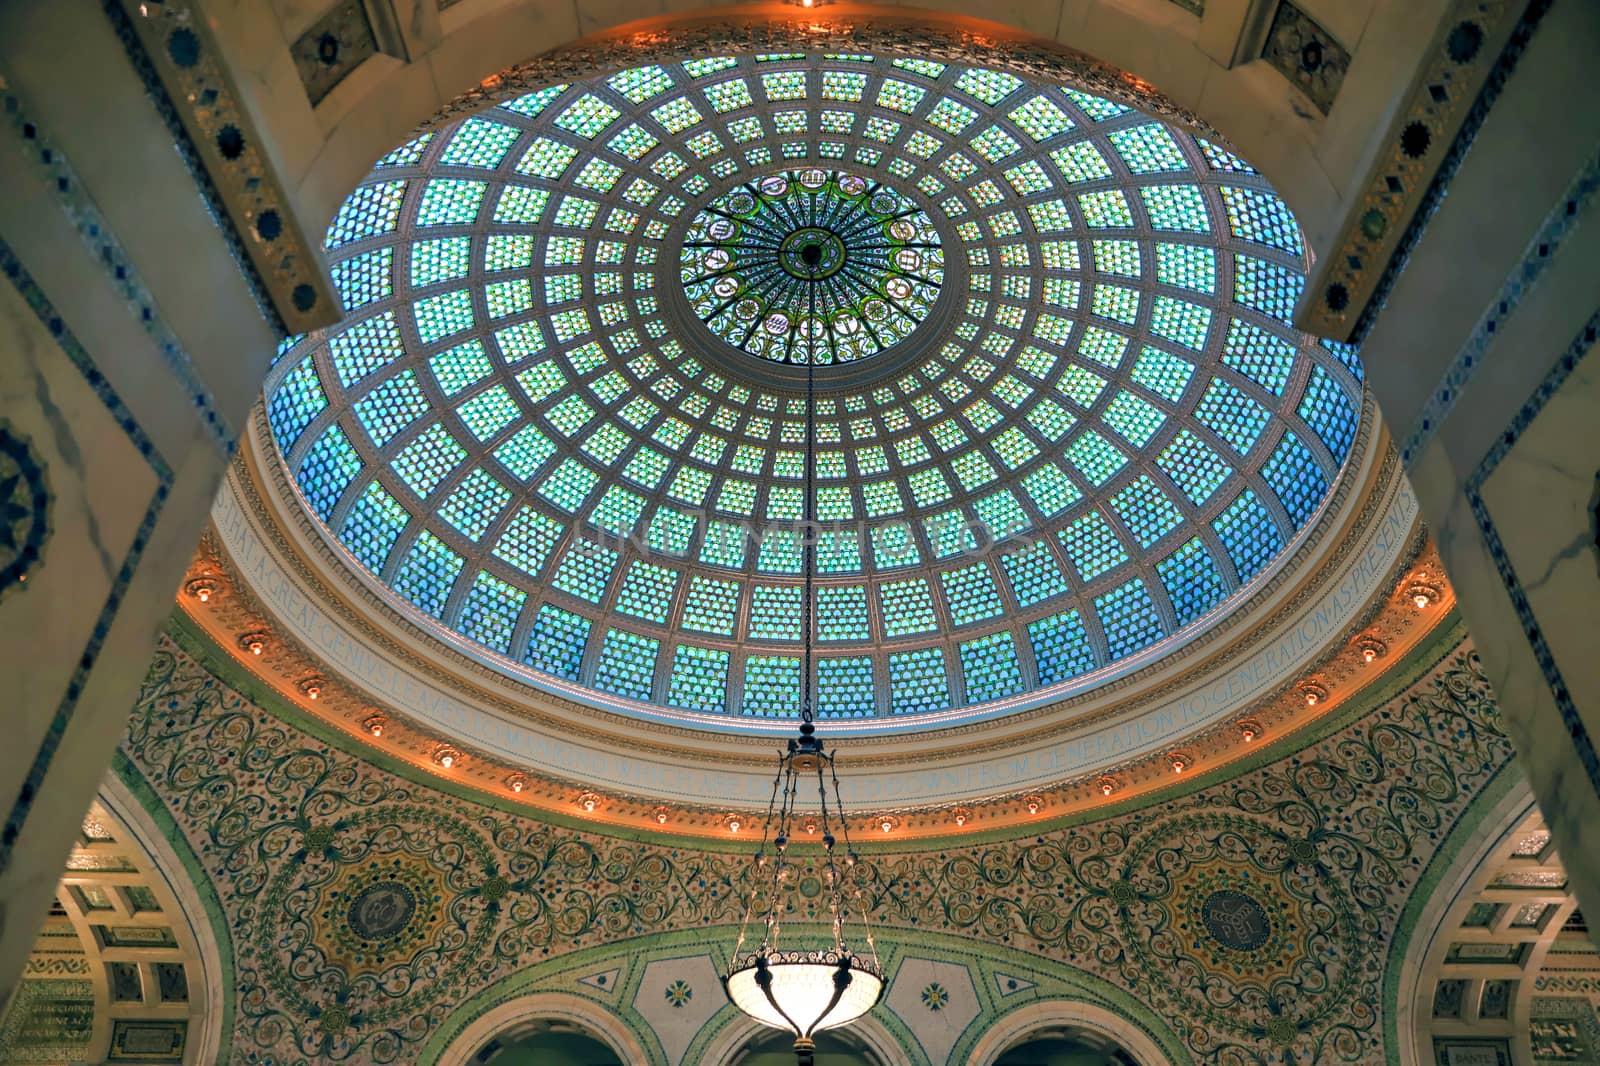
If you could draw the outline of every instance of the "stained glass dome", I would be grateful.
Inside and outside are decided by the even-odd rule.
[[[878,55],[706,57],[542,89],[416,138],[387,155],[342,206],[327,235],[328,258],[349,315],[338,327],[285,342],[267,382],[267,420],[300,499],[339,549],[408,616],[516,677],[625,713],[754,730],[798,712],[805,417],[802,364],[814,359],[819,377],[817,683],[820,714],[882,728],[929,728],[1092,687],[1224,617],[1315,520],[1356,438],[1362,385],[1352,352],[1313,341],[1288,326],[1307,262],[1297,223],[1260,175],[1227,149],[1109,100],[995,71]],[[823,308],[800,307],[796,273],[827,270],[837,280]]]
[[[680,246],[683,283],[694,310],[719,338],[746,352],[778,362],[828,364],[848,362],[889,349],[905,339],[929,316],[943,279],[943,257],[938,233],[927,213],[883,183],[857,174],[814,167],[773,173],[739,185],[700,209]]]

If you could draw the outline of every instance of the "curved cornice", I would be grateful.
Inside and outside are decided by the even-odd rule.
[[[1322,517],[1244,607],[1166,658],[1088,693],[991,721],[902,736],[840,739],[845,799],[854,810],[896,811],[895,835],[927,836],[1027,817],[1105,804],[1105,782],[1117,801],[1175,783],[1175,761],[1188,773],[1205,772],[1252,750],[1239,727],[1247,719],[1256,737],[1275,738],[1301,728],[1377,676],[1448,613],[1451,598],[1436,559],[1417,528],[1415,498],[1369,408],[1363,438]],[[761,807],[770,788],[770,738],[725,735],[627,718],[526,686],[408,622],[365,584],[301,509],[289,507],[293,493],[259,418],[223,490],[185,588],[210,587],[206,603],[189,594],[181,600],[201,628],[280,693],[347,733],[504,797],[516,779],[518,801],[568,813],[586,797],[596,804],[586,817],[653,828],[664,816],[676,831],[726,835],[728,812]],[[1439,592],[1427,611],[1419,613],[1400,593],[1419,579]],[[446,772],[432,758],[444,743],[464,753]],[[376,712],[387,719],[381,738],[368,737],[362,725]],[[249,654],[245,634],[261,634],[262,655]],[[1361,651],[1368,644],[1381,659],[1368,666]]]

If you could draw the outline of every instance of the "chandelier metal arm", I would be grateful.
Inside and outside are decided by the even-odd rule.
[[[836,815],[847,848],[846,867],[854,864],[833,756],[815,734],[815,654],[817,549],[815,369],[819,346],[838,353],[831,321],[819,331],[816,316],[820,288],[824,299],[832,298],[837,266],[825,264],[822,236],[805,235],[798,246],[799,269],[784,266],[806,289],[805,329],[791,321],[788,343],[799,331],[807,359],[803,534],[802,673],[800,689],[799,737],[790,739],[781,757],[755,867],[766,862],[767,833],[775,826],[771,880],[762,944],[754,951],[741,956],[750,919],[760,896],[760,877],[754,874],[750,901],[724,984],[730,999],[744,1012],[769,1025],[788,1029],[795,1037],[794,1047],[800,1066],[814,1062],[814,1032],[839,1008],[842,1016],[831,1024],[847,1024],[876,1005],[883,992],[882,972],[869,929],[866,938],[873,952],[871,964],[852,954],[845,944],[844,925],[848,914],[832,823]],[[819,801],[819,817],[833,936],[831,951],[779,951],[783,888],[791,872],[787,851],[797,817],[799,775],[815,770]],[[779,215],[801,228],[816,227],[818,215],[814,194],[798,213],[785,203]],[[852,218],[852,209],[829,201],[828,222]],[[835,799],[830,810],[828,791],[830,775]],[[864,976],[858,984],[852,969],[859,968]]]
[[[809,1041],[809,1031],[802,1032],[802,1027],[795,1022],[783,1005],[779,1003],[773,992],[773,979],[766,958],[761,957],[756,960],[755,982],[771,1005],[797,1035],[796,1047],[799,1051],[801,1041]],[[829,1007],[830,1012],[837,999],[837,994]]]

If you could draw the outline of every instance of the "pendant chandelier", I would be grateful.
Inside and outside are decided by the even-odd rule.
[[[850,903],[843,874],[856,863],[840,798],[834,756],[815,733],[813,693],[813,615],[816,535],[815,466],[814,352],[808,352],[806,388],[805,508],[801,544],[804,558],[803,641],[799,735],[782,751],[754,873],[755,883],[723,987],[736,1007],[757,1021],[793,1034],[798,1063],[808,1066],[814,1061],[815,1033],[855,1021],[879,1002],[885,985],[863,906],[858,909],[868,954],[856,955],[844,938]],[[831,913],[831,942],[821,947],[780,946],[780,921],[787,884],[797,879],[798,864],[788,851],[803,818],[805,832],[821,841],[820,872]],[[781,267],[806,286],[808,313],[803,329],[810,349],[820,327],[815,315],[817,288],[835,268],[838,239],[831,227],[807,220],[785,239]],[[814,774],[820,810],[797,815],[797,797]],[[756,915],[763,887],[767,889],[763,913]],[[760,941],[747,949],[751,935]]]

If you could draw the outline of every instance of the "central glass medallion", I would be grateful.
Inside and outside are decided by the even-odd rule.
[[[722,340],[752,355],[779,363],[846,364],[884,351],[904,341],[931,313],[945,275],[939,236],[927,213],[899,192],[879,182],[849,173],[810,168],[776,173],[734,187],[705,206],[691,222],[681,249],[681,277],[693,312]]]

